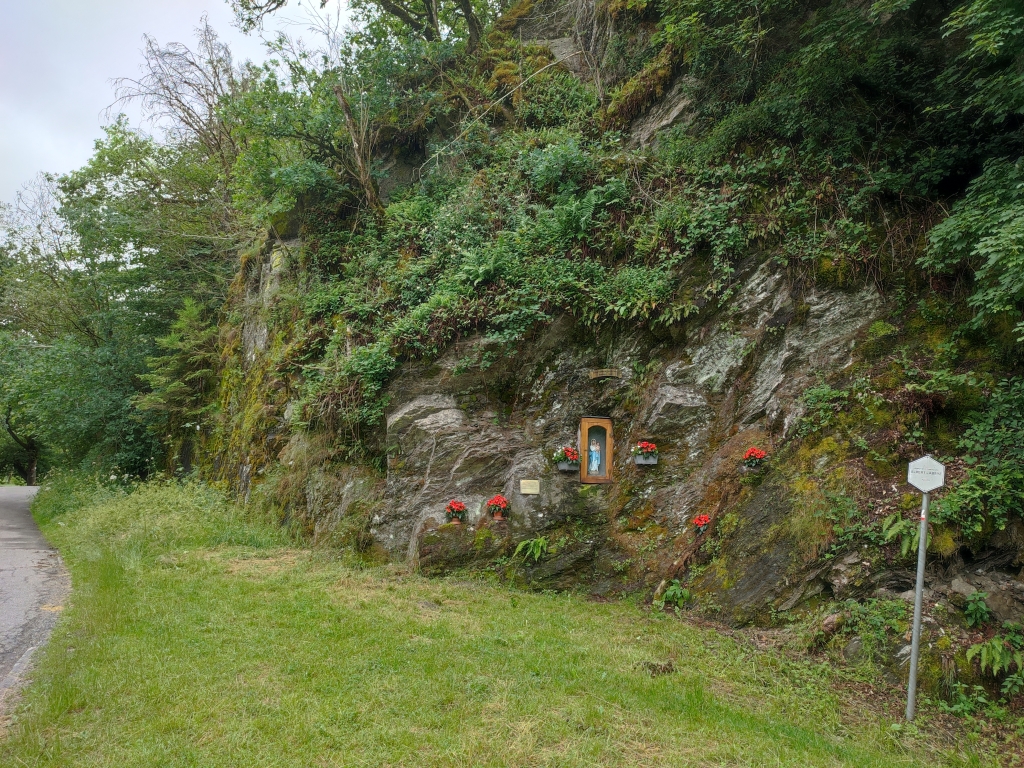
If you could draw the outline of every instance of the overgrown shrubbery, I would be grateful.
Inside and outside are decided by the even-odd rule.
[[[995,120],[938,108],[935,104],[966,86],[948,74],[958,64],[940,49],[950,9],[918,8],[911,3],[877,4],[868,9],[823,3],[799,32],[787,22],[804,7],[786,1],[755,8],[739,2],[619,5],[609,10],[628,27],[632,17],[655,22],[657,29],[631,77],[612,90],[604,115],[619,131],[665,90],[675,72],[686,73],[694,111],[691,129],[663,138],[657,151],[634,152],[621,133],[595,131],[600,95],[560,71],[541,71],[548,61],[528,47],[518,51],[499,33],[473,70],[468,60],[451,75],[462,101],[488,77],[527,84],[514,99],[482,121],[501,124],[500,134],[471,123],[452,143],[431,150],[420,184],[396,196],[381,221],[346,234],[318,214],[306,219],[310,259],[321,267],[318,282],[332,298],[332,323],[344,325],[344,341],[323,339],[326,365],[315,373],[306,395],[315,412],[330,410],[342,423],[376,418],[381,409],[372,402],[390,372],[403,358],[434,355],[459,335],[480,330],[500,342],[516,341],[557,313],[568,312],[588,324],[626,319],[654,325],[678,322],[707,304],[728,299],[736,265],[752,252],[773,257],[797,277],[848,286],[867,281],[916,290],[911,263],[920,254],[916,231],[939,217],[933,201],[1011,129]],[[564,101],[564,120],[536,119],[532,98],[546,109]],[[433,115],[444,99],[434,99],[423,114]],[[949,135],[964,137],[964,143],[950,146]]]
[[[60,523],[62,518],[75,517],[73,528],[78,544],[104,550],[115,537],[121,551],[131,550],[140,554],[166,550],[173,547],[230,545],[263,547],[286,544],[284,529],[249,519],[220,492],[199,483],[168,480],[153,480],[144,482],[116,479],[103,480],[76,472],[57,472],[46,480],[33,500],[32,512],[42,524]]]
[[[1000,382],[989,397],[987,407],[970,418],[970,424],[959,445],[969,467],[967,478],[942,500],[936,520],[954,520],[969,535],[981,534],[986,528],[1003,529],[1012,516],[1021,516],[1021,503],[1024,498],[1024,379],[1014,379]]]

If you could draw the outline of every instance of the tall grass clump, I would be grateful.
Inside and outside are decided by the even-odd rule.
[[[33,501],[32,513],[59,547],[78,553],[114,550],[148,556],[183,548],[210,548],[220,546],[242,546],[260,548],[286,545],[287,533],[266,523],[248,518],[219,491],[195,481],[155,480],[134,484],[104,483],[95,478],[75,473],[60,473],[48,478]],[[73,525],[68,524],[70,516],[74,518]]]

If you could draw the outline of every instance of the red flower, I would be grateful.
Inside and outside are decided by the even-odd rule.
[[[655,443],[647,441],[639,441],[631,451],[634,455],[639,454],[646,455],[657,453],[658,449]]]
[[[488,501],[485,505],[490,509],[496,509],[505,510],[508,505],[508,501],[502,494],[497,494]]]
[[[575,447],[569,446],[563,446],[554,455],[554,460],[559,462],[561,461],[565,461],[574,463],[579,461],[579,452]]]
[[[757,447],[751,446],[753,447],[748,448],[743,457],[743,463],[749,468],[754,469],[758,468],[767,455],[765,451]]]
[[[698,528],[702,528],[706,526],[710,523],[710,517],[706,514],[701,514],[695,518],[693,522]]]
[[[451,500],[446,506],[445,511],[449,520],[457,518],[464,521],[466,513],[466,505],[462,502],[458,500]]]

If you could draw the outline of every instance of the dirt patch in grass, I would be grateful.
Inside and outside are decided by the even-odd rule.
[[[252,578],[260,578],[278,575],[287,571],[293,571],[298,564],[309,559],[309,552],[304,550],[295,550],[272,553],[255,552],[245,556],[235,556],[225,561],[226,571],[230,576],[244,576]],[[209,559],[217,559],[216,553],[209,553]]]

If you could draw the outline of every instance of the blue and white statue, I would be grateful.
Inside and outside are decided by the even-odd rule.
[[[588,467],[588,474],[593,475],[600,474],[601,456],[601,449],[599,443],[596,438],[592,438],[589,448],[588,456],[589,460]]]

